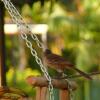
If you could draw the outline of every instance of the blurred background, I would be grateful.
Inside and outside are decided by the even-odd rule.
[[[11,0],[18,10],[23,17],[26,23],[27,23],[31,26],[33,33],[38,35],[39,40],[44,43],[43,44],[49,48],[55,53],[61,55],[66,58],[70,60],[73,63],[80,69],[88,73],[93,72],[99,71],[100,69],[100,15],[100,0]],[[31,75],[38,76],[42,75],[42,73],[39,66],[35,61],[35,59],[31,54],[25,43],[19,35],[20,34],[17,29],[17,26],[12,22],[11,18],[6,9],[2,9],[1,14],[4,12],[3,15],[4,21],[5,43],[5,59],[7,83],[8,86],[16,87],[22,89],[27,92],[30,96],[35,96],[35,89],[28,85],[25,80],[27,76]],[[75,92],[74,100],[100,100],[100,94],[99,96],[100,90],[100,76],[98,75],[92,77],[95,80],[90,81],[83,78],[72,79],[76,81],[77,81],[78,85],[79,85],[76,91]],[[42,49],[40,49],[32,39],[28,33],[28,36],[32,43],[34,48],[37,52],[39,57],[42,58]],[[67,72],[68,71],[65,72],[69,75],[75,74],[76,73],[71,71]],[[51,75],[55,73],[54,71],[50,70],[49,71]],[[2,27],[1,23],[0,27]],[[1,1],[0,4],[1,6]]]

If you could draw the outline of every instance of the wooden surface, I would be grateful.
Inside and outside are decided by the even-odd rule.
[[[36,90],[36,100],[46,100],[47,94],[47,87],[37,87]]]
[[[39,77],[29,76],[29,78],[28,76],[26,80],[27,82],[27,83],[33,86],[38,87],[47,87],[48,86],[48,82],[45,77]],[[67,88],[68,86],[68,82],[66,80],[52,79],[52,83],[54,87],[54,88],[63,89],[69,89]],[[70,81],[72,89],[75,90],[77,88],[77,84],[73,81]]]
[[[28,76],[26,80],[28,84],[34,86],[32,87],[36,87],[36,100],[48,100],[47,95],[48,97],[48,91],[47,93],[48,87],[48,82],[45,77],[39,77],[29,76],[29,78]],[[62,79],[63,80],[59,79],[52,79],[52,81],[53,87],[59,89],[59,96],[58,94],[59,100],[70,100],[70,94],[68,88],[68,82],[66,80]],[[70,83],[72,90],[75,90],[77,88],[77,84],[73,81],[70,81],[71,85]]]
[[[70,100],[70,98],[69,91],[67,90],[60,90],[59,93],[59,99],[62,100]]]

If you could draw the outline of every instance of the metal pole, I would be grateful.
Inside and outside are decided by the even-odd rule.
[[[6,71],[5,68],[6,70],[5,66],[6,68],[5,63],[5,41],[4,28],[4,5],[0,0],[0,88],[2,86],[6,86]]]

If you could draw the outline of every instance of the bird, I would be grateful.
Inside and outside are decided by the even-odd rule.
[[[63,73],[61,74],[63,75],[65,69],[69,69],[74,70],[84,77],[90,80],[92,79],[88,74],[82,71],[75,67],[74,63],[73,65],[72,63],[61,56],[53,53],[52,54],[51,50],[47,49],[45,49],[43,53],[43,61],[45,65],[46,66],[51,68],[55,70],[59,73]]]

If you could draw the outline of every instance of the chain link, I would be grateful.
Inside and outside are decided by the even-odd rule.
[[[15,22],[17,25],[18,29],[21,33],[21,36],[23,40],[25,40],[27,46],[30,50],[33,57],[35,57],[36,62],[38,63],[44,75],[49,83],[48,88],[49,88],[50,98],[49,96],[50,100],[54,100],[53,91],[52,79],[51,78],[47,71],[46,67],[44,66],[41,60],[37,55],[37,51],[36,53],[35,49],[33,49],[32,44],[28,38],[26,34],[28,33],[32,33],[30,34],[33,40],[36,41],[36,42],[38,46],[39,47],[43,49],[44,47],[44,46],[39,40],[36,35],[31,32],[31,27],[30,29],[29,25],[27,25],[24,21],[22,17],[19,13],[15,7],[11,2],[10,0],[0,0],[3,1],[4,4],[6,9],[7,9],[9,13],[12,18],[13,22]]]
[[[74,96],[73,91],[71,85],[72,87],[70,80],[68,79],[64,79],[66,80],[68,84],[68,88],[70,97],[70,100],[74,100]]]

